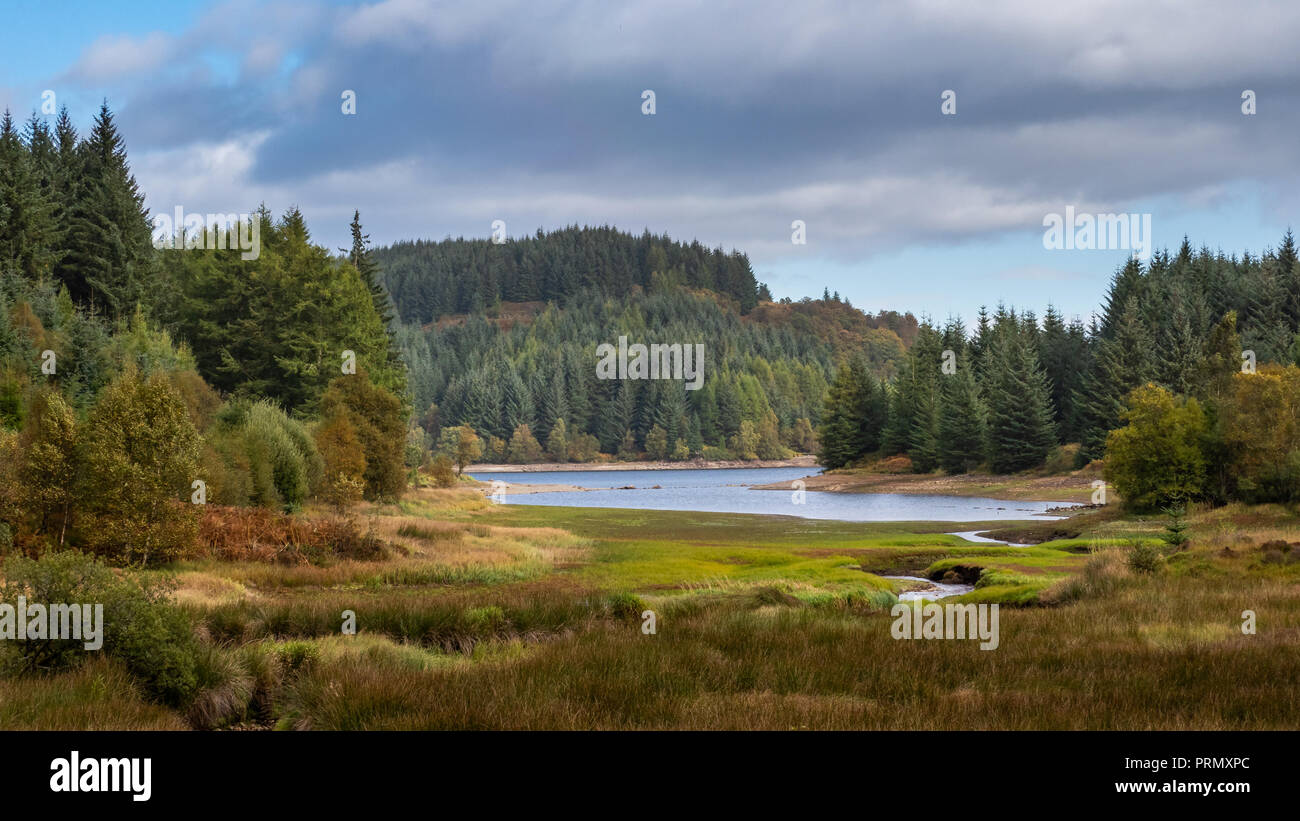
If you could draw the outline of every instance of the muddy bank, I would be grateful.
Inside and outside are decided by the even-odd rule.
[[[490,495],[499,491],[507,495],[523,495],[554,492],[569,492],[588,491],[592,489],[574,485],[562,484],[537,484],[517,483],[501,480],[495,480],[491,482],[480,482],[478,489],[484,493]]]
[[[1097,477],[1084,471],[1054,476],[1014,476],[983,474],[948,475],[918,474],[893,474],[852,471],[824,473],[804,478],[806,490],[842,493],[885,493],[988,497],[1013,501],[1051,501],[1089,503],[1093,492],[1092,483]],[[765,490],[788,490],[788,483],[775,483],[755,487]]]

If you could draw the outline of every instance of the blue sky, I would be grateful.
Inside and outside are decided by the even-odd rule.
[[[862,308],[909,310],[941,319],[1001,302],[1041,310],[1049,302],[1086,319],[1127,250],[1045,250],[1043,218],[1063,212],[1150,214],[1154,246],[1176,248],[1183,238],[1231,253],[1273,247],[1299,211],[1300,8],[1262,2],[1133,4],[1104,0],[1062,6],[1025,0],[973,4],[948,0],[709,3],[529,0],[333,2],[253,0],[108,3],[17,0],[6,12],[17,22],[0,31],[0,103],[25,119],[49,89],[83,126],[106,96],[127,138],[132,165],[153,211],[229,212],[300,206],[318,242],[342,246],[354,207],[374,240],[488,234],[498,218],[513,236],[579,222],[650,230],[748,252],[757,274],[779,298],[837,290]],[[793,220],[806,223],[807,245],[790,243]],[[941,114],[941,92],[956,91],[956,114]],[[356,92],[357,114],[341,113],[342,91]],[[1257,114],[1240,111],[1245,88],[1256,92]],[[641,113],[645,89],[656,92],[655,115]]]

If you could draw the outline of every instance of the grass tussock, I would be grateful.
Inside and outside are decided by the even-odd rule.
[[[101,656],[90,659],[83,665],[71,671],[34,678],[0,677],[0,730],[182,730],[189,726],[182,716],[174,711],[146,700],[138,684],[121,663]]]

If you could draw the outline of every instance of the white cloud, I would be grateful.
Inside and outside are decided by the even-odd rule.
[[[72,71],[72,75],[89,82],[98,83],[108,82],[130,75],[137,75],[156,71],[168,61],[173,53],[174,38],[160,32],[154,32],[138,37],[123,35],[107,35],[99,38],[88,47]]]

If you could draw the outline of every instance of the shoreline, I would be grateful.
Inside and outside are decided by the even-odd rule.
[[[1053,514],[1069,517],[1068,511],[1091,506],[1095,473],[1085,470],[1053,475],[1015,474],[1006,475],[988,474],[903,474],[837,470],[801,477],[806,490],[833,493],[876,493],[909,495],[980,496],[1011,501],[1052,502],[1070,506],[1054,508]],[[508,494],[596,490],[572,484],[545,484],[511,480],[530,473],[557,472],[788,468],[819,469],[815,456],[804,455],[783,460],[760,460],[749,462],[727,460],[709,461],[700,459],[684,462],[636,462],[499,464],[489,463],[466,466],[465,473],[500,475]],[[789,490],[787,481],[752,485],[755,490]]]
[[[818,468],[816,457],[812,455],[802,455],[787,459],[743,461],[739,460],[706,460],[700,459],[678,462],[637,461],[631,462],[561,463],[508,464],[490,463],[469,465],[464,468],[465,473],[520,473],[543,472],[624,471],[718,469],[775,468],[797,467],[802,468]]]
[[[838,470],[804,478],[806,490],[839,493],[886,493],[918,495],[983,496],[1011,501],[1026,501],[1089,504],[1093,493],[1092,481],[1098,476],[1085,470],[1066,474],[1051,475],[1014,474],[1006,475],[984,474],[901,474]],[[788,487],[783,483],[753,486],[761,490],[784,490]]]

